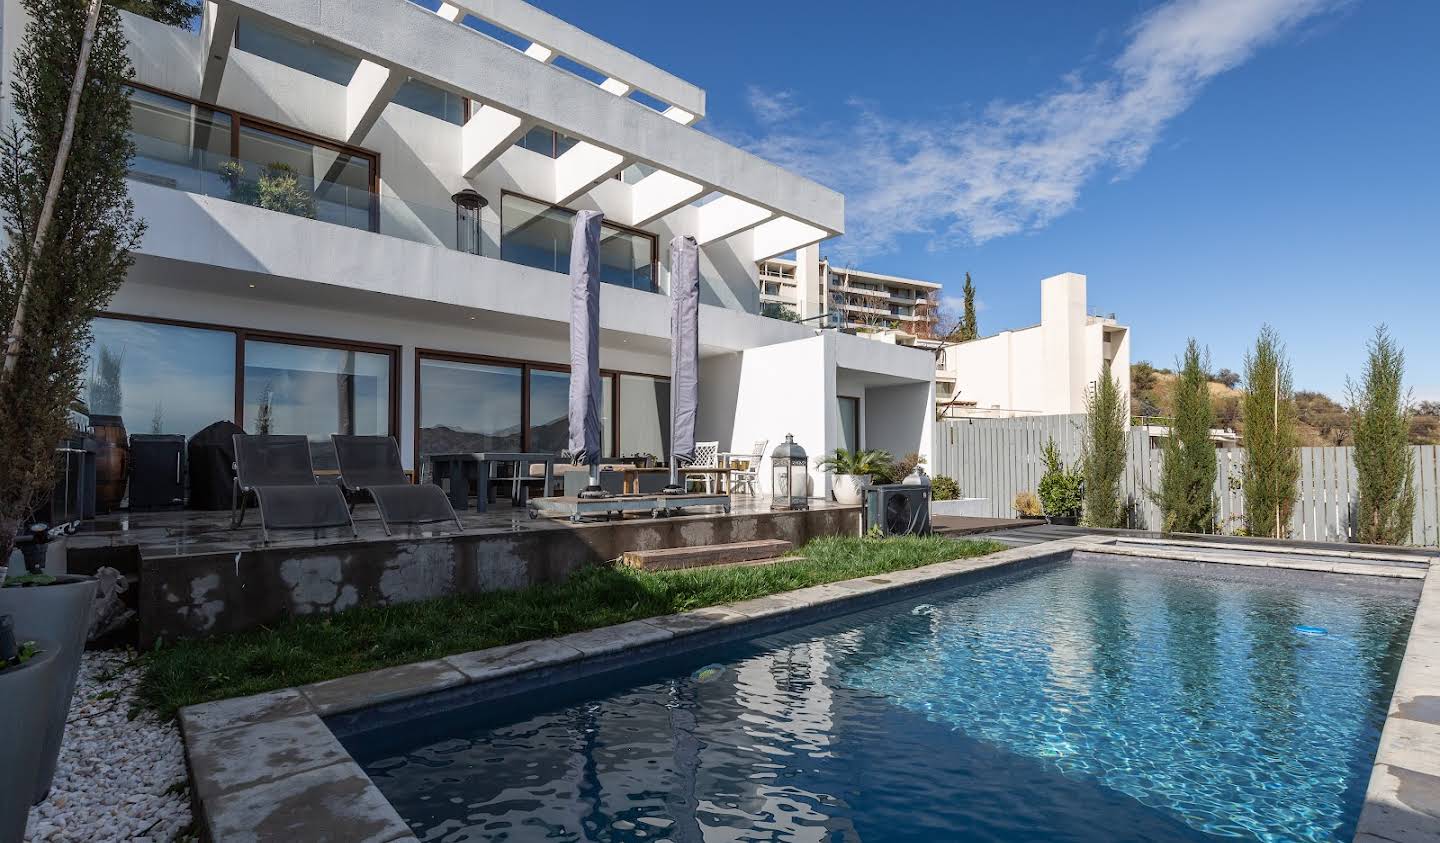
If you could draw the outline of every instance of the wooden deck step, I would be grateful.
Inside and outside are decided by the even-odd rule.
[[[731,564],[771,559],[785,555],[793,549],[793,543],[784,540],[770,539],[722,544],[625,552],[623,556],[623,563],[629,567],[650,571],[658,571]]]

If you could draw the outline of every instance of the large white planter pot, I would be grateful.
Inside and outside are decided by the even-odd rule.
[[[0,742],[0,841],[19,841],[23,839],[30,808],[33,804],[45,748],[46,728],[53,709],[54,699],[64,679],[59,670],[64,653],[62,646],[56,642],[24,635],[22,630],[16,629],[18,640],[34,640],[40,652],[22,665],[0,671],[0,698],[4,707],[3,738]]]
[[[12,614],[17,638],[32,640],[43,639],[59,642],[60,647],[56,670],[60,681],[55,684],[53,697],[47,709],[48,718],[39,728],[43,741],[43,753],[38,763],[36,787],[31,802],[40,802],[49,791],[54,775],[82,654],[87,640],[93,604],[98,584],[93,577],[62,575],[51,585],[0,588],[0,614]],[[15,721],[0,712],[0,722],[8,722],[13,726]]]
[[[837,503],[844,505],[858,505],[862,503],[864,487],[868,486],[870,482],[870,475],[833,474],[832,479],[832,493]]]

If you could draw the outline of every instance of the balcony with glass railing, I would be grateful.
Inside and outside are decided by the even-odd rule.
[[[439,206],[405,200],[378,192],[377,160],[367,153],[256,121],[238,114],[138,88],[133,96],[132,137],[137,150],[128,167],[131,180],[249,205],[271,211],[563,273],[568,272],[571,219],[576,212],[508,193],[500,197],[502,227],[500,243],[486,239],[474,210],[458,204]],[[655,235],[606,223],[601,228],[601,281],[647,291],[657,291],[658,246]]]

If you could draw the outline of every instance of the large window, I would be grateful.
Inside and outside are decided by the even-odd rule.
[[[283,129],[241,114],[146,89],[133,88],[131,136],[138,150],[129,172],[137,180],[228,199],[273,210],[367,230],[378,230],[378,199],[374,192],[378,179],[378,159],[374,154],[288,129]]]
[[[670,452],[670,382],[666,379],[642,375],[622,374],[620,378],[620,426],[619,447],[622,456],[645,453],[666,461]]]
[[[330,434],[392,435],[397,393],[393,374],[397,353],[392,349],[317,339],[296,340],[217,326],[189,326],[127,318],[99,317],[92,322],[93,337],[82,396],[93,414],[122,415],[129,433],[153,432],[191,436],[214,421],[233,421],[250,433],[305,434],[312,440],[312,452],[317,469],[336,468]]]
[[[390,433],[391,383],[392,355],[361,350],[301,345],[262,340],[247,340],[244,347],[244,397],[242,426],[251,433],[305,434],[311,441],[316,468],[336,468],[330,435],[336,433],[350,435],[381,435]]]
[[[463,125],[465,121],[465,98],[457,94],[415,79],[411,79],[400,86],[392,98],[393,103],[456,125]]]
[[[840,446],[853,453],[860,451],[860,399],[855,397],[837,396],[840,431]]]
[[[508,193],[503,196],[501,256],[504,260],[556,272],[568,273],[574,210],[549,205]],[[600,264],[601,282],[651,291],[656,290],[655,273],[657,257],[657,239],[652,235],[602,222]]]
[[[309,39],[303,39],[247,17],[242,17],[237,23],[235,34],[235,48],[341,85],[347,85],[351,80],[360,62],[358,58]]]
[[[554,158],[558,158],[578,143],[578,139],[563,134],[557,131],[543,127],[535,127],[530,130],[513,145]]]
[[[523,450],[523,368],[518,365],[502,365],[422,358],[418,383],[419,416],[417,440],[420,454]]]
[[[475,359],[426,353],[421,356],[418,388],[419,411],[418,454],[460,452],[507,451],[559,453],[568,449],[568,400],[570,377],[567,368],[516,361]],[[602,372],[602,457],[614,457],[617,443],[614,422],[616,373]]]
[[[230,420],[234,416],[236,339],[232,332],[100,317],[92,323],[93,337],[82,396],[92,414],[122,415],[128,433],[180,434],[189,437],[215,421]]]

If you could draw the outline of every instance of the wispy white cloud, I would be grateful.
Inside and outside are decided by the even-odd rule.
[[[1122,50],[1096,73],[1068,72],[1054,89],[1026,101],[994,103],[973,119],[912,122],[892,119],[870,103],[852,102],[853,118],[824,127],[783,125],[799,108],[793,93],[749,89],[750,106],[766,126],[757,136],[734,138],[751,150],[845,192],[847,199],[847,234],[831,251],[852,261],[892,249],[900,236],[924,235],[934,247],[978,242],[1041,228],[1076,207],[1082,186],[1103,173],[1121,179],[1141,167],[1167,124],[1186,109],[1212,78],[1245,62],[1262,47],[1348,0],[1173,0],[1140,17],[1130,28]]]
[[[765,122],[782,122],[797,116],[801,111],[794,92],[789,90],[773,91],[751,84],[747,90],[747,103],[756,117]]]

